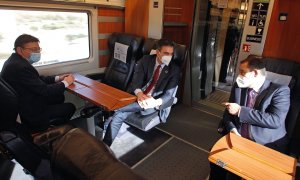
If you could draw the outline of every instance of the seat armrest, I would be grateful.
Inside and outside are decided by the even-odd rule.
[[[159,106],[158,110],[162,110],[166,108],[170,107],[177,102],[177,98],[176,97],[172,97],[168,102],[164,103],[160,106]]]
[[[91,79],[96,80],[101,82],[104,78],[105,77],[105,73],[103,72],[99,73],[94,73],[88,74],[85,76]]]

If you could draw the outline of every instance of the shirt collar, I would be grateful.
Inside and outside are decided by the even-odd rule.
[[[264,83],[266,79],[266,77],[264,76],[259,76],[258,78],[257,76],[256,83],[255,82],[254,87],[252,88],[257,94],[259,92]]]

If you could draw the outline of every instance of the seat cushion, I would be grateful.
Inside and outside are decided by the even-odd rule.
[[[135,113],[133,113],[126,118],[125,122],[138,128],[144,131],[146,131],[150,129],[156,125],[160,123],[160,117],[159,119],[158,111],[156,111],[152,113],[147,115],[143,115],[139,112]],[[148,126],[151,125],[151,127]]]

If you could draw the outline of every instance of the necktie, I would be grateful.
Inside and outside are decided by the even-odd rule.
[[[144,92],[144,94],[146,94],[147,95],[151,90],[157,82],[159,75],[160,65],[158,65],[154,72],[154,74],[152,78],[151,82]]]
[[[248,93],[246,106],[252,108],[254,107],[255,93],[256,92],[252,89],[249,89]],[[249,124],[247,123],[242,123],[241,126],[241,136],[246,138],[249,139],[250,139],[249,128]]]

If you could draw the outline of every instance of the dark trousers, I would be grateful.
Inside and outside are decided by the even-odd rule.
[[[128,116],[133,113],[141,111],[142,109],[137,102],[136,102],[126,106],[115,111],[114,115],[109,119],[110,122],[106,130],[105,136],[104,137],[103,142],[109,146],[112,144],[120,129],[123,123]]]
[[[76,109],[74,105],[71,103],[64,103],[64,99],[65,100],[63,93],[62,95],[55,96],[53,97],[49,97],[47,100],[47,111],[49,115],[49,123],[52,125],[61,125],[67,123],[69,119],[70,120],[74,113]]]

